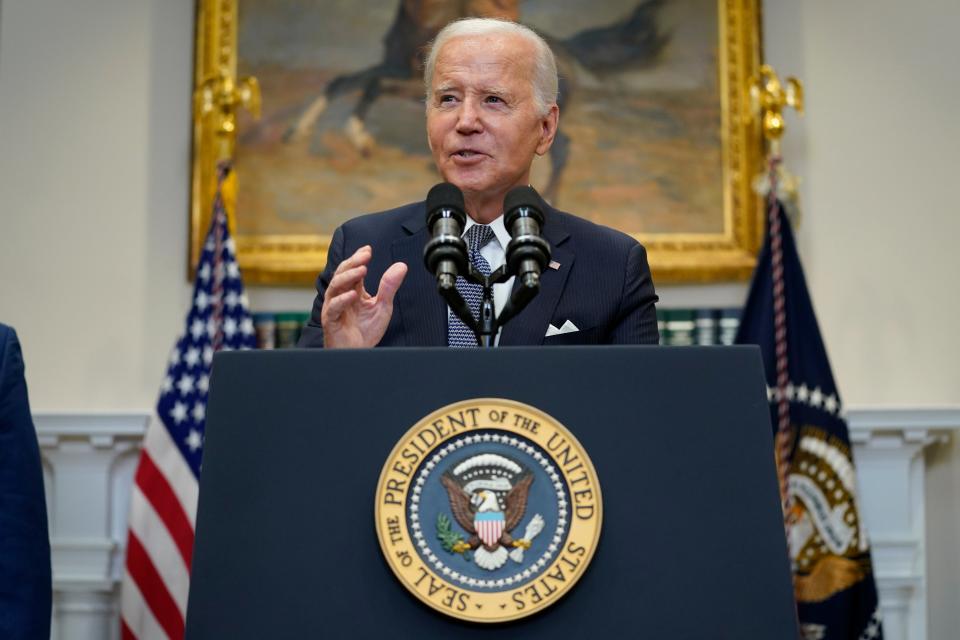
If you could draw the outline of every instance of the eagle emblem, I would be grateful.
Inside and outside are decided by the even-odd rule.
[[[375,511],[377,534],[385,560],[404,587],[432,609],[461,620],[476,622],[504,622],[526,617],[553,604],[577,582],[595,553],[603,517],[599,483],[590,459],[574,435],[551,416],[531,406],[501,398],[463,400],[436,410],[411,427],[399,440],[384,464],[378,484]],[[577,472],[572,478],[566,468]]]
[[[458,554],[473,552],[474,563],[479,567],[491,571],[502,567],[510,558],[519,563],[523,558],[523,551],[530,548],[532,539],[543,529],[543,517],[537,514],[528,522],[523,538],[514,537],[512,533],[521,522],[526,512],[529,492],[535,476],[515,461],[502,455],[486,453],[471,457],[441,474],[441,481],[447,492],[452,513],[455,520],[468,536],[465,540],[460,534],[453,533],[448,519],[441,515],[438,519],[438,535],[447,551]]]

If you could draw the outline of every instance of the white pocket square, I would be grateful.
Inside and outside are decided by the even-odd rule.
[[[551,324],[549,325],[545,335],[547,337],[569,333],[575,332],[579,331],[578,327],[569,320],[566,320],[561,327],[557,328]]]

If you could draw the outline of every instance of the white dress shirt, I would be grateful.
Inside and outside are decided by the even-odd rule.
[[[494,271],[505,263],[505,249],[511,238],[505,227],[503,214],[488,224],[494,234],[496,241],[488,242],[480,251],[483,258],[487,260],[491,268],[491,272]],[[498,317],[509,298],[513,286],[514,276],[506,281],[493,286],[495,309]],[[464,237],[468,230],[477,223],[468,216],[463,235]]]
[[[489,264],[492,272],[505,263],[505,249],[511,238],[505,227],[503,214],[488,224],[494,234],[496,240],[488,242],[480,251],[481,255]],[[496,312],[499,317],[510,296],[514,280],[514,276],[506,281],[493,286],[494,303]],[[476,222],[468,216],[464,230],[464,235]],[[448,321],[452,311],[448,308]],[[499,343],[499,331],[495,343]]]

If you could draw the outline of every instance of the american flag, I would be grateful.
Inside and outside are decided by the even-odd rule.
[[[235,245],[229,234],[221,187],[230,169],[225,163],[218,168],[218,183],[211,226],[197,267],[192,304],[186,319],[186,329],[171,353],[153,419],[147,430],[131,496],[125,570],[121,591],[121,636],[124,640],[183,639],[189,583],[209,381],[214,351],[255,348],[255,332],[236,257]]]

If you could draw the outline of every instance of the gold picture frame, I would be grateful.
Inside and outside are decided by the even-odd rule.
[[[760,0],[717,0],[718,49],[716,53],[721,116],[722,229],[714,233],[633,233],[647,248],[656,283],[701,283],[747,279],[752,272],[763,233],[762,202],[752,189],[753,178],[762,170],[763,144],[758,121],[751,112],[750,85],[760,66]],[[198,97],[194,107],[192,183],[189,230],[189,272],[197,262],[206,230],[210,223],[218,160],[232,154],[237,108],[252,101],[237,88],[250,88],[250,83],[236,78],[238,53],[237,48],[238,0],[198,0],[196,35],[195,84]],[[234,234],[238,257],[247,284],[312,284],[325,262],[332,228],[320,234]],[[238,183],[244,175],[235,176],[223,186],[228,213],[233,217]],[[242,201],[237,215],[243,216]]]

